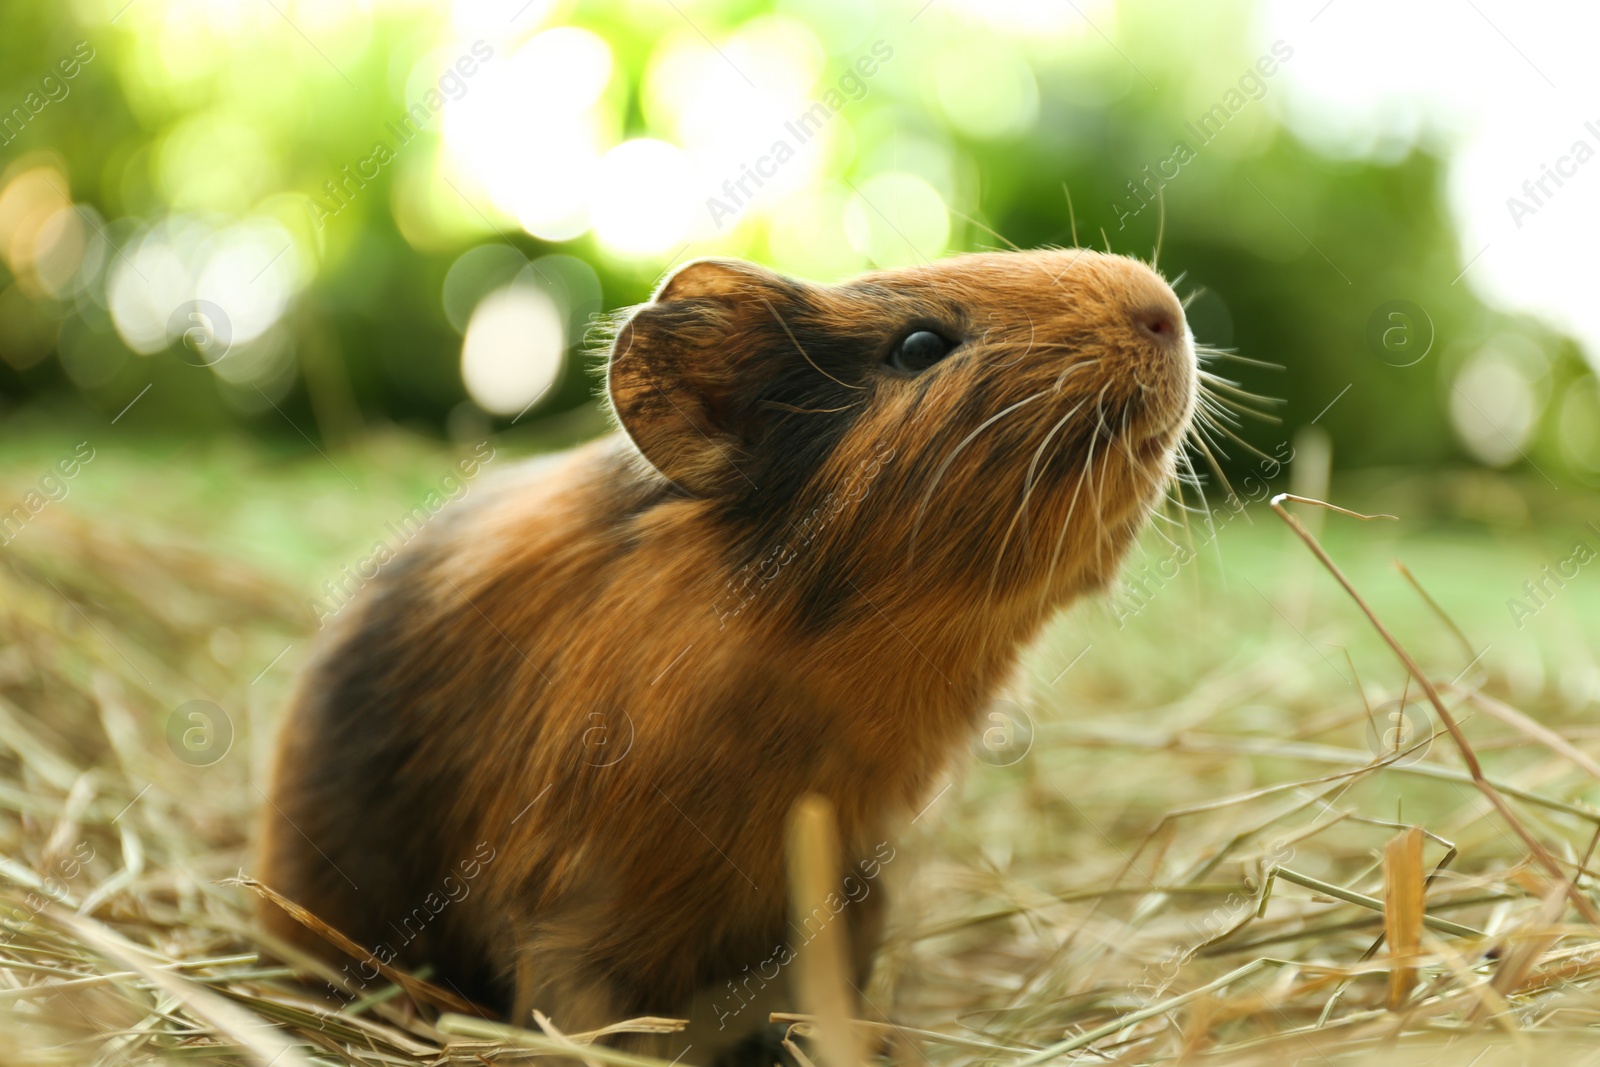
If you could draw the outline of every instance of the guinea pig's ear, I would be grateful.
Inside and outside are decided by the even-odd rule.
[[[622,429],[655,468],[681,488],[697,496],[708,496],[742,481],[749,402],[767,375],[774,297],[787,280],[759,267],[734,260],[708,259],[689,262],[663,281],[651,301],[638,309],[618,332],[608,366],[607,389],[611,406]]]

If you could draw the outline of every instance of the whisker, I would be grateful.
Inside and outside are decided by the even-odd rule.
[[[810,414],[835,413],[853,409],[860,406],[866,402],[865,400],[835,408],[821,409],[802,408],[776,401],[760,401],[760,407],[795,413]]]
[[[1241,396],[1221,388],[1207,385],[1203,393],[1214,408],[1218,407],[1242,414],[1247,414],[1265,417],[1277,417],[1275,412],[1258,408],[1253,404],[1277,406],[1283,402],[1267,398],[1251,396]]]
[[[1024,481],[1024,488],[1022,496],[998,548],[985,595],[985,609],[991,603],[999,581],[1005,550],[1020,519],[1022,529],[1020,540],[1024,554],[1031,539],[1028,508],[1032,493],[1037,486],[1036,476],[1039,469],[1039,463],[1054,436],[1088,403],[1086,397],[1059,419],[1049,430],[1032,456]],[[989,639],[986,635],[984,639],[985,647]],[[1052,455],[1044,461],[1047,465]]]
[[[1159,260],[1165,227],[1164,186],[1158,184],[1157,189],[1158,213],[1158,225],[1154,249],[1151,264],[1153,270],[1159,271]]]
[[[984,230],[1008,246],[1015,251],[1025,251],[1022,247],[1016,244],[993,228],[958,210],[951,208],[950,212],[971,224]]]
[[[1206,496],[1204,487],[1198,474],[1195,470],[1190,454],[1186,451],[1180,454],[1183,463],[1193,477],[1196,490],[1200,498],[1201,507],[1204,512],[1208,543],[1215,552],[1219,567],[1225,569],[1222,556],[1215,519]],[[1191,440],[1195,437],[1191,431]]]
[[[1090,445],[1083,469],[1074,490],[1073,498],[1052,554],[1051,563],[1046,576],[1047,588],[1053,586],[1055,572],[1059,562],[1061,551],[1080,497],[1085,478],[1090,475],[1094,468],[1094,454],[1100,440],[1100,434],[1096,432],[1089,436]],[[1097,402],[1097,412],[1106,391],[1109,387],[1109,383],[1102,390]],[[1091,493],[1093,495],[1093,478],[1088,477]],[[1100,521],[1096,513],[1096,523]],[[1103,419],[1103,411],[1099,417]]]
[[[1271,460],[1271,457],[1223,425],[1215,425],[1215,428],[1255,455],[1265,460]]]
[[[1205,514],[1207,530],[1214,536],[1215,528],[1213,519],[1205,495],[1205,489],[1204,484],[1199,474],[1195,469],[1188,449],[1178,453],[1178,459],[1187,471],[1187,479],[1183,479],[1184,484],[1190,485],[1195,491],[1200,500],[1199,513]]]
[[[1046,588],[1052,588],[1054,584],[1054,576],[1065,539],[1071,527],[1071,522],[1076,510],[1085,477],[1092,466],[1095,447],[1098,441],[1097,436],[1091,436],[1089,452],[1074,489],[1073,496],[1052,553],[1051,562],[1046,575]]]
[[[1271,404],[1283,404],[1283,399],[1268,397],[1253,393],[1243,387],[1240,383],[1222,377],[1200,367],[1198,374],[1200,379],[1210,385],[1240,397]]]
[[[1193,424],[1193,428],[1198,434],[1197,441],[1203,441],[1215,447],[1218,455],[1225,459],[1232,458],[1222,443],[1213,434],[1214,427],[1209,423],[1198,421]]]
[[[1167,501],[1173,503],[1177,508],[1182,519],[1182,524],[1185,542],[1190,551],[1191,557],[1196,554],[1195,543],[1194,525],[1190,520],[1191,510],[1183,503],[1181,477],[1177,472],[1177,464],[1174,462],[1172,469],[1172,485],[1173,493],[1167,497]]]
[[[1245,415],[1269,422],[1280,422],[1280,418],[1275,412],[1262,410],[1255,407],[1246,399],[1227,394],[1219,390],[1214,391],[1208,386],[1197,395],[1197,402],[1213,413],[1231,418],[1234,414]],[[1263,403],[1273,403],[1265,398],[1251,398]]]
[[[1237,413],[1208,397],[1198,398],[1194,412],[1194,418],[1203,418],[1216,422],[1221,422],[1234,427],[1240,427],[1239,417]]]
[[[1164,495],[1161,499],[1157,509],[1151,512],[1150,517],[1153,521],[1162,523],[1180,529],[1184,525],[1165,513],[1166,506],[1172,503],[1171,497]],[[1177,548],[1177,545],[1167,535],[1156,527],[1152,527],[1161,538]]]
[[[1103,477],[1098,488],[1092,471],[1090,477],[1090,486],[1093,506],[1091,513],[1095,521],[1096,549],[1095,554],[1098,562],[1103,555],[1106,540],[1105,536],[1103,502],[1101,491],[1104,487],[1105,475],[1109,475],[1108,464],[1101,463]],[[1109,390],[1110,382],[1102,389],[1096,400],[1096,418],[1097,430],[1105,435],[1109,443],[1116,440],[1105,418],[1104,401],[1105,395]]]
[[[1254,404],[1270,404],[1276,406],[1277,402],[1266,398],[1250,397],[1242,397],[1212,386],[1208,383],[1202,383],[1201,394],[1213,405],[1241,413],[1273,414],[1271,412],[1259,410]]]
[[[1071,365],[1059,375],[1054,384],[1052,391],[1059,392],[1069,375],[1075,370],[1093,365],[1092,361],[1086,361],[1077,363]]]
[[[1209,466],[1231,498],[1239,499],[1217,460],[1207,443],[1203,435],[1197,435],[1192,438],[1206,459]]]
[[[1024,490],[997,550],[985,594],[984,603],[985,613],[991,604],[1005,557],[1005,551],[1020,519],[1022,523],[1021,552],[1026,553],[1029,536],[1027,517],[1027,507],[1033,487],[1032,483],[1035,467],[1053,435],[1072,416],[1070,412],[1055,424],[1035,452],[1024,480]],[[987,650],[988,638],[987,632],[982,640],[982,649]]]
[[[918,508],[913,524],[906,566],[910,566],[913,559],[920,526],[933,492],[955,458],[984,430],[1008,414],[1046,395],[1047,391],[1042,390],[1013,404],[987,419],[965,437],[947,456],[937,470]]]
[[[1231,386],[1236,389],[1243,389],[1243,384],[1206,368],[1202,367],[1197,369],[1197,374],[1203,380],[1215,384]]]
[[[1234,402],[1224,400],[1220,402],[1232,410],[1228,411],[1230,425],[1239,426],[1237,422],[1231,418],[1233,412],[1245,415],[1265,423],[1281,425],[1283,421],[1281,417],[1273,414],[1262,412]]]
[[[1208,346],[1196,345],[1195,350],[1197,355],[1210,358],[1226,359],[1271,370],[1282,371],[1286,370],[1285,365],[1242,356],[1231,350],[1213,348]]]
[[[1164,502],[1171,505],[1184,515],[1205,515],[1209,513],[1203,508],[1183,502],[1180,498],[1169,495],[1164,498]],[[1175,475],[1172,485],[1187,484],[1193,484]]]
[[[776,309],[764,296],[757,296],[767,308],[787,336],[809,365],[820,374],[839,385],[852,390],[860,390],[866,387],[862,385],[854,385],[841,381],[829,374],[816,364],[805,350]]]
[[[1084,400],[1075,406],[1053,425],[1034,454],[1027,471],[1024,482],[1024,491],[1021,504],[1024,537],[1028,537],[1028,528],[1026,506],[1035,485],[1035,475],[1039,459],[1055,435],[1083,406],[1088,400]]]
[[[1187,471],[1176,469],[1181,464],[1175,463],[1175,469],[1173,477],[1174,483],[1181,490],[1182,486],[1202,490],[1202,478],[1196,473],[1191,470]],[[1186,458],[1187,452],[1175,452],[1175,460],[1180,461]],[[1185,444],[1188,438],[1184,438]]]
[[[1027,316],[1030,326],[1030,335],[1027,348],[1015,358],[1005,363],[999,364],[986,364],[986,366],[1002,369],[1012,366],[1028,356],[1033,351],[1036,337],[1036,327],[1032,316],[1024,309],[1023,314]],[[987,340],[988,332],[994,328],[992,326],[985,329],[984,340]]]

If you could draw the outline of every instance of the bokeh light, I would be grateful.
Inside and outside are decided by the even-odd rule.
[[[1552,32],[1543,13],[1529,19],[1540,46],[1521,58],[1475,14],[1343,0],[1311,17],[1289,0],[1252,0],[1200,10],[1169,0],[943,0],[864,4],[843,0],[591,4],[548,0],[288,0],[263,6],[208,0],[74,0],[45,34],[42,22],[1,45],[19,100],[41,73],[68,64],[60,91],[14,143],[0,182],[0,297],[7,312],[1,386],[21,395],[74,390],[114,415],[168,360],[141,360],[187,343],[198,301],[226,334],[228,355],[178,388],[153,390],[140,412],[263,420],[262,395],[333,437],[377,418],[435,427],[511,407],[510,395],[547,397],[535,418],[594,403],[587,374],[536,374],[549,385],[490,386],[503,363],[473,345],[474,386],[464,374],[463,337],[490,337],[504,289],[531,290],[554,306],[560,344],[544,326],[538,345],[566,365],[598,316],[645,298],[672,262],[703,255],[745,256],[807,279],[837,282],[865,269],[909,267],[962,249],[1082,243],[1150,258],[1161,226],[1204,337],[1290,370],[1277,378],[1241,370],[1247,388],[1284,399],[1289,428],[1353,388],[1326,418],[1342,464],[1481,461],[1590,473],[1578,349],[1559,327],[1598,353],[1578,234],[1596,210],[1586,167],[1518,227],[1506,216],[1506,199],[1583,136],[1592,117],[1544,105],[1549,74],[1579,97],[1594,77],[1575,32]],[[1354,358],[1374,307],[1414,301],[1440,329],[1440,349],[1406,380],[1385,378],[1388,363]],[[1191,130],[1267,56],[1277,57],[1214,137]],[[1198,155],[1152,183],[1182,138]],[[1509,337],[1534,345],[1538,360],[1507,354]],[[1408,29],[1374,38],[1368,30],[1382,17]]]
[[[1574,467],[1590,475],[1600,474],[1600,385],[1593,376],[1577,380],[1569,386],[1561,401],[1559,412],[1559,432],[1565,457]]]
[[[0,257],[25,292],[60,297],[69,288],[87,252],[88,240],[84,232],[85,220],[77,215],[66,191],[70,187],[65,172],[54,160],[43,159],[30,166],[26,159],[8,168],[0,178]]]
[[[1541,363],[1538,353],[1522,338],[1506,337],[1470,356],[1452,384],[1449,405],[1452,422],[1462,443],[1479,462],[1498,467],[1507,466],[1526,456],[1526,449],[1544,402],[1539,390]]]
[[[829,281],[848,276],[866,265],[867,257],[853,246],[846,229],[846,215],[851,193],[845,187],[836,185],[797,195],[786,200],[774,214],[768,236],[768,251],[776,267],[800,276]]]
[[[946,252],[950,236],[950,225],[947,207],[937,190],[926,180],[913,174],[892,172],[875,176],[862,184],[845,208],[845,229],[853,248],[879,267],[890,268],[929,262]]]
[[[461,374],[470,398],[484,410],[497,415],[518,415],[543,396],[557,380],[564,363],[566,340],[562,311],[548,294],[531,285],[509,285],[490,294],[475,308],[461,349]]]
[[[173,313],[190,301],[206,301],[219,307],[227,317],[230,338],[236,343],[251,341],[277,322],[304,276],[293,238],[277,220],[258,218],[222,226],[209,219],[175,216],[141,234],[112,266],[108,294],[112,319],[122,340],[137,353],[150,354],[164,349],[182,335],[184,329],[173,321]]]
[[[1032,70],[1019,51],[1000,41],[967,42],[943,55],[933,68],[940,106],[952,125],[961,132],[978,138],[1003,138],[1025,134],[1037,119],[1039,104],[1038,90]]]
[[[615,123],[601,99],[613,74],[613,61],[608,45],[595,34],[577,27],[556,27],[538,34],[508,55],[491,60],[445,113],[446,142],[460,162],[467,180],[485,190],[491,204],[535,237],[551,241],[570,241],[589,229],[590,200],[601,156]]]
[[[616,146],[602,160],[596,176],[591,210],[597,238],[605,249],[627,256],[669,252],[685,243],[700,207],[694,171],[686,153],[668,142],[651,139],[635,139]]]

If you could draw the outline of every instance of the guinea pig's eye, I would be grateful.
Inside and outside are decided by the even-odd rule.
[[[892,351],[889,358],[890,365],[898,369],[914,373],[927,369],[948,354],[953,346],[939,335],[929,330],[918,330],[906,336]]]

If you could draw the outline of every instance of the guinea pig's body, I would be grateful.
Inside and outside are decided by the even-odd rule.
[[[729,1035],[760,1028],[766,1012],[746,1005],[756,972],[767,986],[804,933],[789,924],[783,863],[785,822],[797,797],[820,792],[836,805],[845,860],[859,886],[892,860],[895,832],[924,807],[1022,649],[1057,608],[1108,580],[1164,486],[1194,403],[1193,352],[1176,298],[1152,271],[1130,260],[1078,251],[972,255],[836,286],[810,286],[730,261],[689,264],[618,330],[607,385],[621,432],[481,489],[436,522],[347,609],[300,688],[282,737],[262,838],[261,878],[389,961],[434,968],[435,979],[526,1024],[535,1008],[572,1033],[636,1016],[691,1013]],[[842,907],[862,982],[879,935],[883,894],[877,886]],[[263,916],[284,937],[314,941],[271,908]],[[370,960],[345,969],[370,980]]]

